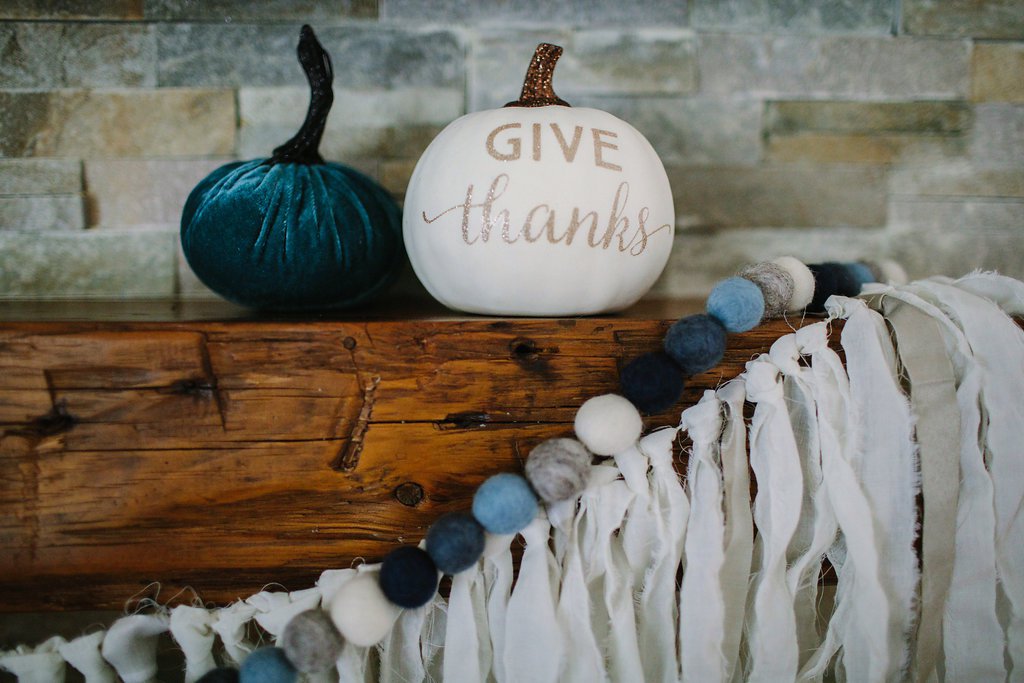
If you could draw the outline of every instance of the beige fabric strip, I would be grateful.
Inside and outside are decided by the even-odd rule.
[[[919,444],[923,495],[921,605],[917,637],[917,648],[914,660],[915,681],[938,681],[937,665],[942,653],[942,620],[952,577],[959,482],[960,414],[957,403],[955,378],[938,323],[920,309],[887,296],[883,302],[885,314],[895,330],[899,356],[909,378],[912,410],[916,420],[917,440]]]

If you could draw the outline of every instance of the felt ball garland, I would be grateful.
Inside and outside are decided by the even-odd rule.
[[[381,565],[380,580],[381,588],[387,598],[393,603],[404,608],[416,608],[427,604],[432,598],[437,589],[439,578],[439,571],[430,555],[421,548],[413,546],[401,546],[386,555]]]
[[[894,261],[805,264],[790,256],[745,267],[737,275],[719,282],[709,296],[705,313],[683,317],[667,330],[663,350],[644,354],[626,363],[620,371],[622,395],[610,394],[593,397],[579,407],[573,424],[577,439],[551,438],[535,446],[525,462],[525,476],[505,472],[488,478],[475,492],[471,513],[457,512],[442,515],[429,529],[421,546],[401,546],[387,554],[378,571],[363,571],[342,585],[324,608],[299,613],[287,624],[276,647],[264,647],[252,653],[238,670],[218,667],[202,677],[198,683],[295,683],[300,675],[326,671],[336,662],[346,641],[358,646],[374,646],[387,635],[402,609],[416,609],[429,603],[437,592],[440,574],[457,574],[473,566],[492,548],[507,547],[508,536],[522,531],[535,518],[541,504],[553,504],[575,499],[586,489],[594,456],[614,456],[637,444],[643,429],[641,413],[661,413],[680,399],[686,377],[704,372],[718,364],[724,356],[728,333],[748,331],[764,320],[799,311],[820,312],[831,295],[856,296],[865,283],[876,281],[906,283],[906,273]]]
[[[620,370],[621,391],[642,413],[653,414],[667,409],[681,398],[686,378],[709,370],[720,362],[725,353],[727,334],[749,331],[766,319],[782,317],[788,312],[824,313],[826,300],[833,295],[853,297],[869,282],[906,283],[906,274],[899,265],[891,261],[805,264],[789,255],[770,261],[746,266],[735,276],[724,279],[715,285],[707,300],[705,313],[683,317],[670,327],[664,339],[664,354],[646,354],[625,363]],[[599,428],[585,426],[580,438],[596,454],[609,455],[619,452],[602,445],[597,448],[587,441],[591,436],[587,430]],[[610,416],[590,416],[589,421],[597,425],[610,423]],[[577,432],[581,428],[577,414]]]

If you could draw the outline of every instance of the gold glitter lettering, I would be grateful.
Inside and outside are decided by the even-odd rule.
[[[582,226],[584,220],[590,220],[589,234],[593,234],[598,223],[598,217],[596,211],[588,211],[581,219],[579,207],[574,207],[567,231],[563,237],[567,246],[571,245],[577,232]],[[552,243],[556,243],[560,242],[562,238],[554,239],[552,235],[549,239]]]
[[[615,243],[617,252],[639,257],[647,248],[651,237],[662,232],[671,232],[671,223],[665,223],[652,230],[648,226],[651,216],[650,208],[645,205],[634,211],[628,207],[630,192],[629,182],[620,182],[612,198],[606,223],[601,217],[603,212],[573,206],[565,233],[557,235],[557,212],[547,203],[536,204],[526,212],[517,230],[513,228],[513,221],[519,223],[520,217],[513,217],[511,208],[501,208],[499,201],[511,185],[510,175],[501,173],[491,181],[485,200],[474,204],[474,184],[468,185],[463,201],[430,218],[424,210],[421,214],[425,224],[433,224],[452,212],[461,212],[461,235],[465,244],[487,243],[494,231],[500,232],[502,242],[515,245],[522,236],[527,244],[535,244],[545,237],[547,243],[571,246],[580,230],[585,230],[587,248],[608,249]],[[477,222],[471,225],[475,209],[481,210]],[[477,228],[475,235],[471,228]]]
[[[599,245],[606,249],[610,246],[611,242],[617,231],[620,235],[629,229],[630,223],[629,219],[622,214],[628,201],[629,191],[629,184],[623,180],[619,185],[614,196],[606,230],[600,241],[595,243],[594,239],[596,231],[596,225],[591,230],[588,239],[591,246],[595,247]]]
[[[541,124],[539,123],[532,124],[533,142],[533,160],[540,161],[541,157]]]
[[[508,123],[500,126],[491,131],[486,140],[486,149],[490,156],[500,161],[512,161],[520,159],[521,147],[521,140],[517,137],[510,137],[507,141],[511,149],[511,153],[502,153],[496,150],[495,145],[495,140],[498,134],[505,130],[522,128],[520,123]]]
[[[572,163],[574,160],[580,144],[583,130],[582,126],[575,126],[573,138],[571,145],[567,144],[563,133],[557,123],[551,123],[550,125],[561,148],[564,156],[567,162]]]
[[[605,161],[602,155],[602,148],[607,148],[613,150],[618,150],[618,146],[609,142],[602,140],[602,136],[607,136],[613,138],[617,138],[617,134],[613,132],[594,128],[592,132],[594,146],[595,160],[595,164],[600,167],[607,168],[616,171],[621,171],[622,167],[616,164]]]
[[[527,241],[533,243],[537,241],[547,233],[548,240],[554,242],[552,238],[554,228],[555,214],[547,204],[539,204],[531,209],[528,213],[522,231]],[[538,231],[536,235],[532,235],[531,231],[536,213],[542,209],[547,213],[547,217],[542,228]]]

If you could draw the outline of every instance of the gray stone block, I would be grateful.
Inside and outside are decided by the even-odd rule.
[[[897,167],[890,172],[889,183],[890,195],[952,197],[1024,198],[1024,166],[1013,168],[997,168],[977,167],[965,162],[955,164]]]
[[[93,158],[133,156],[222,156],[230,154],[234,149],[236,120],[234,93],[229,90],[174,90],[137,91],[63,90],[48,92],[0,92],[0,108],[5,114],[0,120],[0,156],[77,156]]]
[[[691,33],[683,30],[660,29],[624,32],[611,30],[494,32],[488,31],[479,34],[473,44],[470,77],[470,109],[474,111],[498,107],[519,98],[524,77],[537,44],[541,42],[555,43],[563,47],[564,52],[556,68],[554,86],[557,93],[571,104],[574,96],[617,94],[622,95],[678,95],[693,92],[697,86],[695,43]]]
[[[155,37],[150,28],[143,25],[119,23],[35,23],[9,22],[0,25],[0,88],[43,88],[129,86],[153,86],[156,81],[156,48]]]
[[[937,234],[929,230],[904,232],[892,237],[889,249],[891,256],[904,266],[911,278],[915,279],[938,275],[960,277],[978,269],[993,270],[1008,276],[1024,280],[1024,231],[949,232]]]
[[[1024,13],[1018,0],[902,0],[902,31],[908,34],[923,35],[1010,39],[1024,39]]]
[[[968,90],[969,45],[961,41],[921,40],[843,36],[824,36],[820,37],[701,34],[699,38],[699,64],[701,93],[723,96],[745,93],[771,98],[786,97],[844,98],[947,99],[964,97]]]
[[[103,19],[142,19],[142,8],[143,0],[4,0],[0,5],[0,19],[9,20],[37,20],[52,19],[65,20],[88,19],[92,20]]]
[[[1019,167],[1024,161],[1024,105],[998,104],[980,104],[975,107],[975,124],[972,131],[969,150],[971,159],[980,164],[1007,164]]]
[[[978,233],[1008,231],[1024,232],[1024,200],[995,198],[936,197],[918,198],[896,197],[890,203],[890,228],[895,233],[927,231],[937,236],[953,233],[973,234]]]
[[[0,195],[26,195],[73,194],[82,192],[82,165],[80,161],[71,159],[0,159]]]
[[[967,134],[973,121],[972,110],[965,102],[890,102],[784,101],[766,103],[765,126],[765,154],[767,159],[775,161],[799,161],[868,163],[921,162],[964,157],[967,149]]]
[[[108,159],[104,160],[86,160],[85,165],[85,181],[89,210],[89,225],[102,227],[155,226],[175,228],[180,224],[181,212],[188,195],[198,182],[229,159],[200,160],[128,159]]]
[[[971,100],[978,102],[1005,102],[1024,103],[1024,44],[1004,43],[979,43],[974,45],[971,66]]]
[[[687,0],[633,0],[629,3],[618,0],[522,0],[515,2],[504,0],[477,0],[470,2],[463,0],[382,0],[382,18],[404,21],[455,22],[482,25],[567,24],[575,26],[629,26],[658,25],[686,26],[687,21]]]
[[[889,0],[830,0],[826,3],[819,0],[691,0],[691,23],[696,29],[735,32],[769,31],[780,33],[816,33],[829,31],[886,34],[891,31],[894,20],[894,3]]]
[[[755,167],[737,167],[667,166],[669,177],[675,198],[677,225],[689,231],[704,231],[742,227],[879,227],[886,225],[886,186],[884,169],[875,166],[831,164],[772,164]]]
[[[150,20],[171,21],[211,21],[215,22],[260,21],[274,21],[287,20],[308,22],[319,26],[352,18],[376,18],[378,14],[377,0],[262,0],[255,2],[248,0],[145,0],[145,17]]]
[[[758,100],[742,99],[711,99],[688,97],[608,97],[582,96],[575,99],[574,105],[597,108],[610,112],[638,129],[651,143],[664,163],[723,164],[734,165],[755,164],[760,160],[762,147],[761,134],[762,103]]]
[[[157,27],[159,63],[158,83],[162,86],[303,86],[306,81],[295,52],[299,31],[298,24],[166,24]],[[356,24],[321,29],[316,34],[331,56],[334,67],[334,88],[389,89],[399,87],[464,87],[464,51],[456,35],[445,30],[423,31],[381,27],[373,24]]]
[[[119,298],[123,297],[164,298],[174,294],[176,231],[106,231],[52,232],[0,232],[0,298]]]
[[[464,96],[461,89],[443,88],[399,88],[385,91],[337,90],[320,149],[326,159],[348,162],[358,159],[416,159],[441,129],[464,112]],[[239,91],[240,125],[238,138],[239,154],[244,158],[267,156],[278,146],[295,134],[304,119],[309,93],[300,88],[243,88]]]
[[[0,197],[0,230],[38,230],[42,231],[81,230],[85,225],[82,196],[78,194],[34,195]]]

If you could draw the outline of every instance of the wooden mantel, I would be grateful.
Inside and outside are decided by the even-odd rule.
[[[509,319],[461,316],[424,302],[407,302],[331,316],[258,316],[224,303],[130,302],[0,303],[0,612],[118,607],[153,582],[161,583],[163,599],[190,585],[207,602],[225,603],[277,581],[292,590],[311,586],[323,569],[349,566],[360,557],[373,562],[397,544],[418,542],[431,522],[443,512],[468,508],[474,487],[494,472],[517,471],[531,448],[546,437],[570,434],[574,410],[589,396],[616,390],[620,363],[658,347],[667,328],[681,315],[699,310],[699,301],[653,301],[618,315],[583,318]],[[753,332],[731,336],[726,361],[690,382],[683,403],[649,420],[650,425],[673,424],[683,406],[742,370],[743,364],[801,321],[774,321]]]

